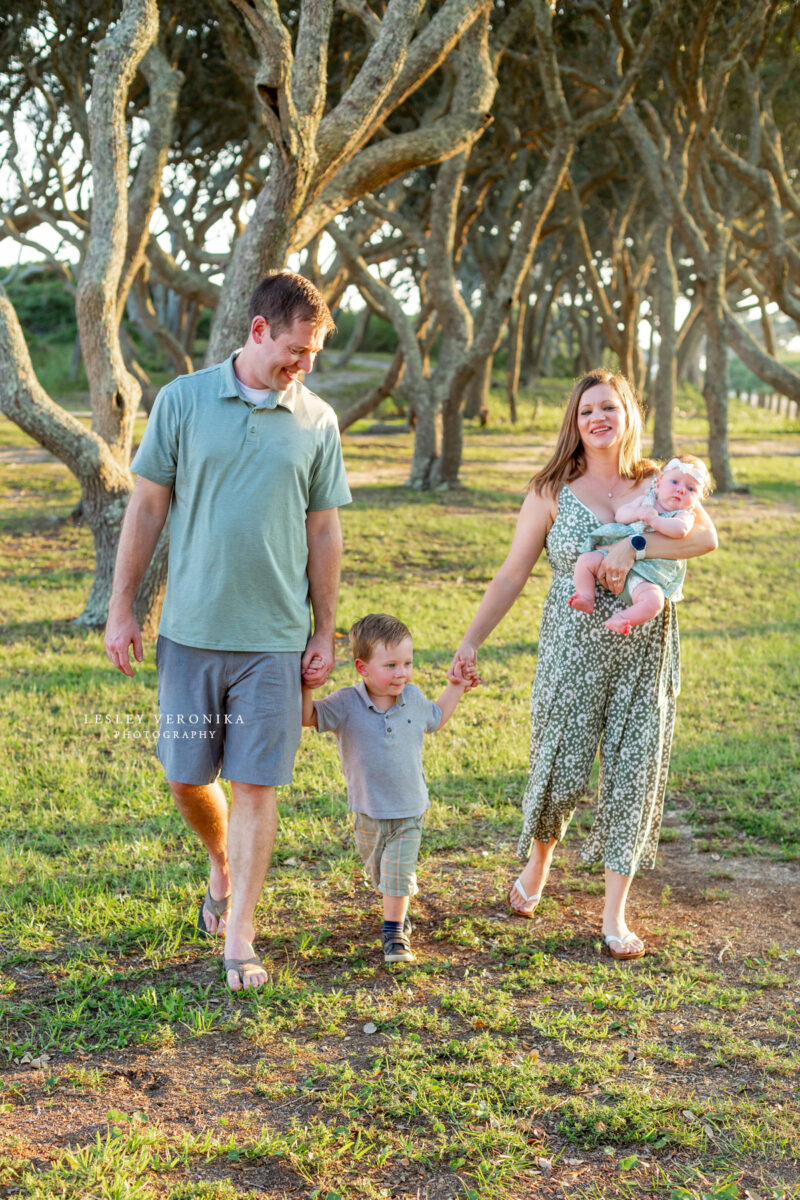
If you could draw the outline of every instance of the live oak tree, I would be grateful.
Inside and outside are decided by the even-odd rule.
[[[7,110],[3,142],[4,164],[15,184],[3,201],[4,235],[57,261],[73,287],[93,417],[90,431],[46,394],[37,381],[13,307],[5,294],[0,297],[0,403],[4,412],[67,464],[82,484],[83,513],[95,540],[95,578],[81,621],[95,627],[105,620],[119,526],[133,482],[128,465],[141,384],[126,364],[119,325],[130,299],[134,320],[163,342],[178,363],[189,356],[186,341],[168,340],[147,295],[153,273],[190,304],[215,306],[208,355],[218,360],[240,343],[246,328],[246,302],[258,277],[310,242],[333,217],[363,194],[418,166],[459,154],[486,120],[491,96],[460,89],[457,100],[421,122],[409,121],[404,102],[443,66],[492,6],[490,0],[387,0],[379,15],[355,0],[301,0],[300,4],[216,0],[188,25],[179,6],[159,8],[155,0],[124,0],[119,14],[111,3],[47,5],[30,0],[18,10],[3,45]],[[156,606],[165,573],[163,544],[136,599],[136,615],[145,627]],[[182,92],[200,54],[205,96],[190,84],[191,105],[181,108]],[[233,244],[223,258],[205,239],[227,221]],[[214,86],[205,50],[224,66]],[[18,139],[38,130],[22,154]],[[51,241],[35,236],[46,225]],[[157,222],[167,237],[154,237]]]

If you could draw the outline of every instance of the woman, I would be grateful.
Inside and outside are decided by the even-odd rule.
[[[589,531],[612,520],[617,508],[646,494],[656,465],[641,458],[641,414],[627,378],[600,368],[584,376],[571,393],[554,455],[531,481],[508,556],[490,584],[456,654],[451,672],[473,671],[479,646],[515,603],[544,547],[554,575],[543,612],[532,700],[531,768],[522,806],[524,819],[518,852],[529,860],[510,890],[509,903],[517,916],[532,917],[545,885],[555,845],[563,838],[579,797],[585,792],[599,742],[601,773],[596,819],[581,854],[585,861],[605,864],[605,901],[602,931],[609,951],[614,958],[631,959],[644,955],[644,942],[627,927],[624,907],[636,868],[654,866],[679,681],[679,647],[675,605],[669,601],[661,614],[624,637],[605,628],[605,621],[623,605],[618,596],[638,552],[628,539],[611,548],[601,568],[594,613],[578,612],[569,606],[574,564]],[[681,541],[648,532],[644,557],[685,560],[716,548],[716,530],[700,505],[693,530]]]

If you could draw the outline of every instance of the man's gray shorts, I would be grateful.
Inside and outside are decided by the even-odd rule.
[[[168,780],[201,786],[213,782],[219,773],[231,781],[259,785],[281,785],[291,782],[294,762],[301,735],[301,652],[228,651],[187,647],[160,636],[157,643],[158,697],[160,714],[158,752]]]

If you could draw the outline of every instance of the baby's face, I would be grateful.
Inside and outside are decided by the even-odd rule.
[[[662,472],[656,484],[656,497],[662,509],[668,512],[691,509],[700,498],[702,493],[702,486],[692,475],[676,468]]]

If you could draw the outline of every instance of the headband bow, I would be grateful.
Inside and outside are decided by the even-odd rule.
[[[705,470],[688,463],[682,461],[677,458],[672,458],[663,469],[663,473],[672,470],[677,469],[682,472],[691,475],[699,484],[704,485],[707,477]]]

